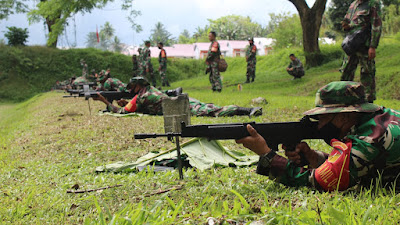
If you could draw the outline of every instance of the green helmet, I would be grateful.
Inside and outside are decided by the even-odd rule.
[[[304,113],[305,115],[314,116],[324,114],[334,113],[355,112],[375,112],[381,109],[381,107],[372,103],[368,103],[365,94],[364,87],[360,83],[348,81],[339,81],[335,82],[332,82],[326,85],[319,89],[316,95],[316,101],[315,99],[316,108],[310,110]]]
[[[141,76],[139,76],[131,78],[127,86],[127,89],[130,89],[134,86],[132,85],[138,84],[144,86],[148,86],[149,84],[148,80],[145,78]]]

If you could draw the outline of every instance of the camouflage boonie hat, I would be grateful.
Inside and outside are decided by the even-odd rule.
[[[311,116],[316,115],[333,113],[354,112],[374,112],[380,110],[381,108],[380,106],[370,103],[368,103],[365,94],[364,87],[360,83],[348,81],[340,81],[336,82],[332,82],[324,86],[318,90],[316,94],[316,98],[315,102],[316,108],[312,109],[303,113],[306,115],[310,115]]]
[[[150,85],[150,84],[146,78],[139,76],[131,78],[127,86],[127,89],[131,89],[133,84],[139,84],[143,86],[147,86]]]
[[[101,80],[106,79],[104,78],[109,75],[108,74],[105,70],[100,70],[102,71],[98,74],[97,79],[97,81],[103,81]]]

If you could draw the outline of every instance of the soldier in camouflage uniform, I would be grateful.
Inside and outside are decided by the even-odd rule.
[[[145,47],[142,49],[141,54],[142,55],[141,60],[142,67],[142,72],[141,76],[146,78],[151,81],[152,85],[155,86],[156,86],[156,81],[154,73],[153,68],[151,61],[151,56],[150,45],[151,47],[150,41],[146,41],[145,43]]]
[[[256,64],[256,60],[257,48],[254,44],[254,42],[253,38],[250,38],[248,39],[249,43],[249,47],[247,48],[246,55],[247,68],[246,79],[246,83],[250,83],[250,79],[251,77],[251,82],[254,82],[255,76]]]
[[[132,55],[132,65],[133,63],[132,72],[132,77],[134,77],[138,76],[139,71],[139,67],[138,60],[136,55]]]
[[[138,71],[137,76],[143,76],[144,72],[143,69],[142,60],[143,62],[142,58],[143,58],[142,52],[142,48],[138,48],[138,52],[139,54],[137,58]]]
[[[341,81],[353,81],[358,64],[361,64],[360,75],[360,81],[365,87],[368,101],[372,103],[376,99],[375,80],[375,72],[376,72],[374,59],[376,55],[376,49],[378,46],[382,30],[381,9],[380,2],[377,0],[356,0],[351,4],[342,24],[343,29],[350,34],[363,29],[367,29],[369,36],[365,44],[365,48],[353,53],[346,58],[343,63]]]
[[[161,42],[159,43],[158,44],[158,48],[160,49],[159,60],[159,71],[162,83],[162,86],[166,86],[170,87],[170,85],[166,75],[167,65],[167,55],[165,50],[163,47],[163,43]]]
[[[209,39],[211,42],[206,60],[207,67],[206,74],[210,73],[209,79],[212,86],[212,90],[215,92],[216,91],[221,92],[222,88],[222,84],[218,67],[218,65],[221,53],[220,50],[220,46],[218,42],[216,40],[216,33],[214,32],[210,32],[209,35]]]
[[[316,108],[309,110],[305,114],[318,120],[318,128],[321,133],[329,134],[326,138],[333,148],[330,154],[310,149],[306,142],[302,142],[297,145],[294,151],[286,151],[288,159],[275,153],[276,149],[271,150],[263,138],[249,124],[248,131],[252,135],[237,141],[261,156],[258,164],[257,173],[268,176],[283,184],[290,186],[311,186],[324,191],[344,190],[356,184],[369,185],[381,174],[384,183],[393,182],[400,173],[400,112],[395,110],[368,103],[363,86],[359,83],[347,81],[331,82],[318,90],[316,97]],[[301,166],[301,162],[307,162]]]
[[[304,69],[302,64],[300,60],[297,58],[296,58],[294,54],[290,54],[289,58],[290,58],[291,61],[289,65],[286,69],[289,75],[293,76],[294,78],[292,79],[296,79],[300,78],[305,75]]]
[[[100,83],[96,90],[99,91],[118,91],[123,92],[127,91],[126,88],[126,84],[116,78],[111,78],[110,75],[110,71],[108,70],[109,71],[102,70],[99,74],[97,80]]]
[[[100,95],[98,99],[94,99],[104,102],[107,106],[109,111],[122,114],[136,112],[153,115],[163,115],[162,106],[162,100],[169,97],[168,96],[154,87],[150,85],[146,79],[142,77],[133,77],[127,87],[130,91],[138,94],[130,101],[123,100],[117,101],[121,108],[113,105]],[[233,105],[221,107],[210,103],[209,104],[203,103],[196,99],[190,98],[189,101],[191,114],[195,116],[207,116],[211,117],[224,116],[233,116],[238,115],[257,116],[262,115],[262,109],[258,107],[254,108],[244,108]]]

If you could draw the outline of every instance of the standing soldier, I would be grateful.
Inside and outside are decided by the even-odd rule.
[[[254,44],[254,42],[253,38],[248,38],[249,43],[249,47],[247,48],[246,55],[247,68],[247,72],[246,77],[247,75],[246,83],[250,83],[250,79],[251,77],[251,82],[254,82],[255,77],[256,63],[256,58],[257,48]]]
[[[141,50],[142,57],[143,75],[142,76],[147,78],[147,79],[151,81],[153,86],[156,86],[156,80],[154,75],[153,68],[151,61],[151,56],[150,45],[151,47],[150,41],[146,41],[145,43],[145,47]]]
[[[89,71],[88,70],[88,66],[83,58],[82,60],[81,58],[80,63],[83,68],[82,69],[82,77],[87,78],[88,78]]]
[[[342,22],[343,29],[351,34],[357,31],[364,30],[364,35],[368,35],[363,49],[359,49],[348,56],[344,63],[341,78],[342,81],[353,81],[358,63],[361,63],[360,76],[360,80],[365,88],[367,100],[371,103],[376,99],[375,80],[375,72],[376,72],[374,59],[376,55],[376,49],[378,46],[382,30],[381,7],[378,0],[355,0],[350,6],[345,18]]]
[[[137,56],[135,55],[133,55],[132,58],[133,67],[132,68],[132,76],[134,77],[138,76],[138,69],[139,69]]]
[[[218,69],[218,65],[221,53],[220,50],[220,46],[218,42],[216,40],[216,33],[212,31],[213,32],[210,32],[208,37],[211,42],[206,60],[207,67],[206,74],[210,72],[210,76],[209,79],[212,86],[212,90],[215,92],[216,91],[221,92],[222,88],[222,84],[219,71]]]
[[[165,49],[163,47],[163,43],[161,42],[158,43],[158,48],[160,49],[159,60],[159,71],[162,83],[162,86],[166,86],[170,87],[170,85],[166,76],[167,64],[167,57]]]
[[[138,67],[138,72],[137,76],[143,76],[144,74],[143,63],[143,59],[142,48],[138,48],[138,52],[139,54],[137,59]]]

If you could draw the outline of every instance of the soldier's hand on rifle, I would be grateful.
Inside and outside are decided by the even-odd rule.
[[[149,68],[147,66],[146,71],[146,73],[149,73]]]
[[[103,97],[105,96],[103,96],[99,93],[97,93],[98,97],[93,97],[93,100],[96,100],[104,102],[106,104],[109,102]]]
[[[311,149],[307,143],[303,142],[297,144],[295,150],[293,151],[288,151],[285,145],[281,147],[285,150],[285,154],[288,158],[290,160],[296,164],[300,166],[304,166],[306,165],[301,165],[301,161],[302,163],[300,152],[305,158],[307,162],[308,160],[310,167],[315,168],[319,167],[318,162],[318,155],[315,151]]]
[[[123,107],[127,105],[128,103],[129,102],[124,99],[120,99],[122,100],[118,100],[117,103],[119,106]]]
[[[251,150],[257,154],[261,156],[262,155],[269,153],[271,150],[268,146],[265,140],[251,125],[247,125],[247,129],[250,135],[244,138],[237,140],[236,139],[236,143],[241,144],[243,144],[243,146]]]

